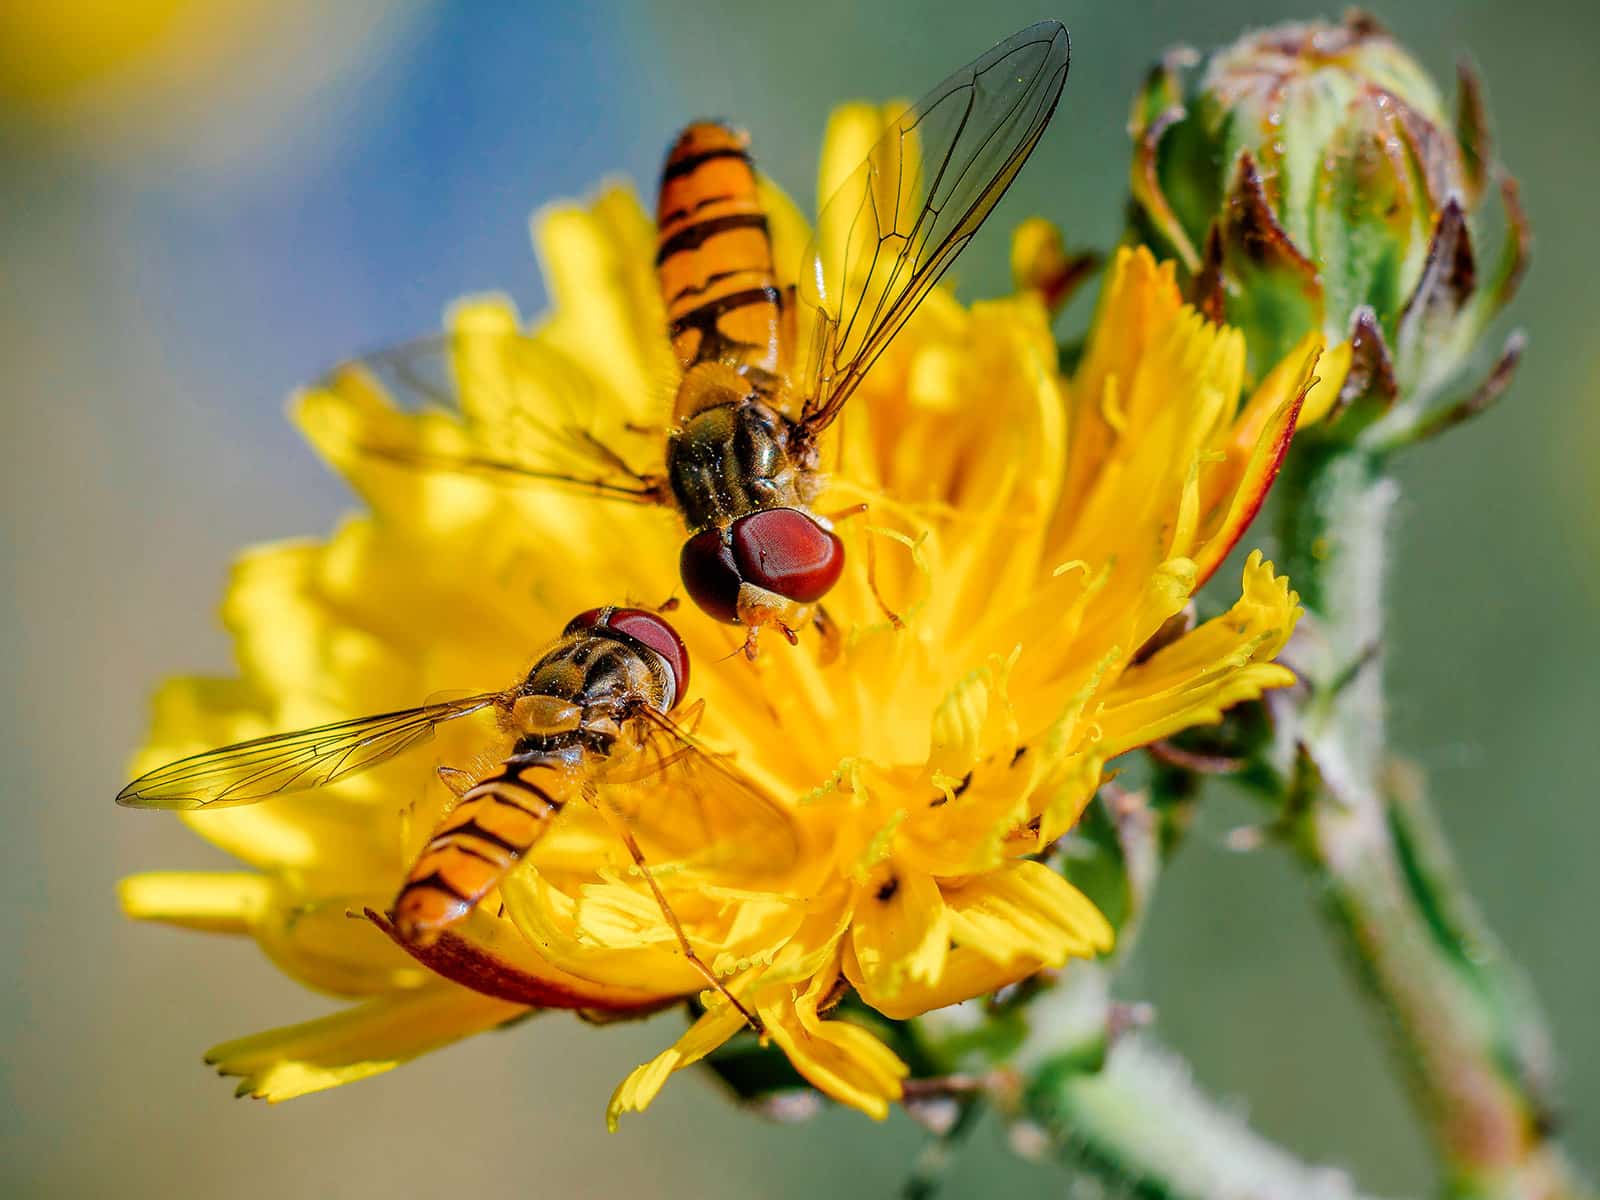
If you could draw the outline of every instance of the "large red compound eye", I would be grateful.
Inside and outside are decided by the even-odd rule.
[[[645,610],[630,608],[613,609],[607,625],[611,629],[633,639],[659,654],[669,667],[674,683],[673,701],[681,699],[687,687],[690,666],[688,651],[674,628],[657,614]]]
[[[701,609],[716,619],[733,624],[739,623],[737,604],[741,577],[731,549],[718,529],[707,529],[686,540],[680,555],[680,575],[690,596]]]
[[[565,628],[565,636],[586,632],[603,634],[612,631],[637,642],[658,654],[665,662],[673,678],[673,697],[669,709],[684,695],[689,678],[690,665],[687,649],[674,628],[657,614],[636,608],[598,608],[585,611],[572,619]]]
[[[842,541],[808,514],[794,508],[774,508],[750,514],[737,520],[730,528],[733,556],[740,575],[746,581],[800,603],[810,603],[820,599],[836,584],[844,566],[844,547]]]
[[[592,608],[579,614],[571,619],[563,631],[563,636],[570,636],[580,633],[590,632],[600,625],[607,610],[606,608]]]

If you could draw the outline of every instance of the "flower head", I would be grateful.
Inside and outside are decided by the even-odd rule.
[[[831,662],[806,641],[743,659],[739,632],[690,612],[674,618],[695,661],[688,700],[705,703],[696,736],[783,814],[789,854],[737,854],[743,831],[708,819],[693,797],[644,791],[634,815],[651,845],[707,846],[656,873],[667,902],[698,952],[818,1090],[877,1116],[898,1098],[906,1066],[867,1029],[828,1014],[846,992],[893,1019],[960,1002],[1111,945],[1108,922],[1048,859],[1118,756],[1292,679],[1274,659],[1298,616],[1296,597],[1256,554],[1244,566],[1241,596],[1224,615],[1150,648],[1240,537],[1272,478],[1313,378],[1315,336],[1303,341],[1246,396],[1244,338],[1181,304],[1174,271],[1138,249],[1115,258],[1082,364],[1065,380],[1037,293],[964,307],[936,290],[869,375],[840,426],[819,511],[869,508],[839,525],[852,563],[827,605],[843,636]],[[668,1077],[739,1032],[744,1019],[690,969],[658,904],[599,813],[576,806],[451,938],[410,954],[389,937],[382,909],[450,798],[433,765],[473,766],[471,731],[448,728],[435,755],[410,755],[320,792],[185,819],[249,867],[239,874],[147,874],[124,882],[123,902],[132,916],[252,934],[291,975],[358,1003],[328,1018],[218,1047],[210,1057],[249,1092],[277,1100],[345,1082],[541,1007],[621,1015],[698,997],[701,1013],[679,1041],[621,1083],[610,1115],[646,1106]],[[411,469],[352,451],[351,429],[444,442],[463,436],[449,413],[397,413],[369,379],[347,376],[298,400],[296,420],[368,505],[325,542],[266,546],[240,561],[223,611],[242,665],[240,680],[177,680],[162,691],[144,766],[251,735],[414,703],[438,689],[499,687],[576,612],[600,604],[671,596],[681,532],[670,513]],[[658,454],[674,365],[651,272],[652,227],[629,192],[611,188],[592,204],[544,213],[536,235],[555,303],[531,334],[541,354],[502,363],[498,391],[529,407],[497,414],[507,440],[539,405],[560,405],[633,462]],[[856,107],[835,118],[822,169],[831,178],[881,113]],[[492,297],[456,306],[455,328],[517,328],[510,305]],[[769,196],[776,244],[800,245],[806,232],[786,200]]]
[[[1420,426],[1436,406],[1436,394],[1460,369],[1487,324],[1512,296],[1525,264],[1527,236],[1514,181],[1493,163],[1480,88],[1473,72],[1462,66],[1454,115],[1423,68],[1369,16],[1353,12],[1341,23],[1289,23],[1254,32],[1213,54],[1197,80],[1187,85],[1180,70],[1193,56],[1176,51],[1152,72],[1134,107],[1132,187],[1137,228],[1146,239],[1180,258],[1200,308],[1245,330],[1253,374],[1276,362],[1308,328],[1321,330],[1331,349],[1321,372],[1332,381],[1319,405],[1306,408],[1307,423],[1330,417],[1344,435],[1359,433],[1404,396],[1385,433]],[[1497,183],[1507,229],[1495,263],[1477,261],[1485,240],[1483,204],[1491,183]]]

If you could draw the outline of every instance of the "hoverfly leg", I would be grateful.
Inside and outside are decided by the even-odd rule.
[[[679,711],[673,718],[675,724],[692,736],[696,732],[706,709],[706,699],[702,697],[687,707]]]
[[[703,961],[692,947],[682,926],[649,868],[642,851],[632,833],[620,819],[612,822],[640,873],[646,882],[689,965],[740,1014],[755,1032],[762,1034],[764,1030],[758,1018],[737,999],[727,987]]]
[[[745,639],[742,647],[742,651],[746,659],[751,662],[756,661],[759,652],[758,641],[761,626],[752,624],[747,626]]]
[[[458,798],[462,797],[474,784],[475,780],[470,772],[444,765],[436,767],[436,773],[445,786]]]
[[[812,623],[822,641],[818,657],[819,665],[826,666],[837,661],[842,652],[843,639],[841,630],[824,607],[818,605],[813,614]]]
[[[675,593],[659,603],[653,603],[638,598],[631,593],[626,600],[627,605],[663,614],[674,612],[681,606],[681,600]]]
[[[876,543],[869,529],[865,534],[867,578],[869,589],[875,601],[893,629],[897,631],[904,629],[904,622],[899,615],[892,610],[884,599],[877,580],[877,564]]]
[[[821,515],[830,523],[838,523],[855,516],[864,514],[869,510],[869,506],[865,501],[833,512]]]
[[[864,536],[867,560],[867,581],[873,598],[893,629],[899,630],[904,628],[904,622],[887,604],[877,584],[876,571],[876,546],[869,529]],[[823,516],[832,524],[869,512],[869,504],[862,502]]]
[[[900,630],[904,628],[904,622],[887,604],[878,586],[876,572],[876,544],[869,529],[864,535],[867,561],[867,582],[873,598],[893,629]],[[869,512],[869,504],[863,502],[826,515],[827,519],[832,522],[837,522]]]

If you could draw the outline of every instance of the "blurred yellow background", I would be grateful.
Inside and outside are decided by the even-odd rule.
[[[280,976],[249,943],[123,922],[114,881],[137,868],[225,865],[175,821],[112,807],[155,680],[179,670],[228,670],[228,649],[213,614],[229,559],[245,543],[326,531],[351,501],[282,420],[287,391],[339,357],[430,329],[456,294],[497,287],[536,312],[543,298],[525,232],[532,208],[621,172],[648,188],[675,126],[695,115],[728,115],[751,128],[763,167],[809,205],[821,123],[839,99],[915,94],[1013,29],[1050,14],[1071,26],[1075,57],[1061,114],[994,224],[1039,212],[1062,221],[1075,241],[1109,244],[1121,227],[1128,101],[1146,63],[1173,41],[1211,47],[1253,24],[1336,11],[1262,2],[1069,4],[1050,13],[1015,1],[799,5],[499,4],[190,2],[34,4],[0,0],[0,174],[8,569],[4,870],[4,1193],[34,1196],[312,1195],[873,1196],[893,1194],[922,1138],[910,1121],[830,1113],[801,1130],[770,1125],[731,1110],[707,1079],[690,1077],[609,1138],[601,1114],[613,1083],[663,1042],[663,1024],[596,1031],[554,1014],[360,1084],[276,1108],[239,1101],[198,1060],[211,1043],[325,1011],[326,1004]],[[1427,766],[1442,817],[1493,924],[1539,983],[1561,1050],[1572,1150],[1600,1165],[1600,952],[1593,730],[1600,724],[1596,458],[1600,451],[1595,125],[1600,12],[1578,0],[1421,0],[1377,14],[1443,79],[1463,52],[1483,70],[1501,154],[1521,177],[1537,236],[1533,271],[1514,313],[1533,344],[1513,393],[1499,410],[1404,461],[1391,669],[1395,737]],[[1230,855],[1221,835],[1250,812],[1221,794],[1167,881],[1127,992],[1156,1001],[1162,1033],[1265,1131],[1310,1158],[1352,1168],[1370,1191],[1415,1194],[1428,1188],[1427,1162],[1377,1038],[1314,921],[1313,898],[1284,855]],[[991,1127],[961,1157],[949,1195],[976,1196],[1003,1185],[1060,1193],[1061,1175],[1010,1156]],[[966,295],[1004,286],[1004,237],[991,231],[957,268]]]

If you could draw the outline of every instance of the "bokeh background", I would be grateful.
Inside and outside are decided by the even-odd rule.
[[[531,312],[543,301],[525,224],[534,207],[620,173],[648,185],[675,126],[692,115],[731,115],[752,128],[764,167],[808,203],[821,124],[838,99],[913,94],[1041,12],[1036,0],[739,3],[483,4],[0,0],[0,313],[6,512],[4,829],[0,833],[0,1014],[5,1030],[0,1189],[27,1196],[891,1195],[922,1138],[909,1121],[833,1113],[798,1131],[737,1114],[693,1075],[610,1138],[600,1116],[613,1082],[668,1038],[674,1017],[598,1032],[556,1015],[445,1051],[390,1075],[276,1108],[240,1101],[198,1061],[209,1044],[325,1010],[242,942],[122,922],[113,883],[136,868],[222,865],[176,822],[111,806],[159,676],[229,665],[214,613],[227,562],[244,543],[326,530],[351,501],[282,419],[287,391],[339,357],[433,328],[446,301],[467,290],[506,289]],[[1535,266],[1514,313],[1534,342],[1512,396],[1498,411],[1409,459],[1394,581],[1393,706],[1397,737],[1429,768],[1441,813],[1492,922],[1537,980],[1561,1048],[1572,1149],[1600,1167],[1600,883],[1593,731],[1600,722],[1596,458],[1600,453],[1595,114],[1600,8],[1577,0],[1408,0],[1378,14],[1442,77],[1466,53],[1483,69],[1502,153],[1520,175],[1537,234]],[[1416,1195],[1428,1187],[1417,1131],[1293,866],[1277,853],[1230,854],[1222,834],[1249,813],[1220,796],[1164,887],[1129,989],[1156,1002],[1163,1034],[1265,1131],[1310,1158],[1353,1168],[1372,1191]],[[1076,51],[1063,112],[994,224],[1043,211],[1080,241],[1110,243],[1120,228],[1127,102],[1144,66],[1169,42],[1211,47],[1249,25],[1327,11],[1312,4],[1062,1]],[[1065,1190],[1058,1172],[1015,1160],[988,1127],[956,1166],[950,1195]],[[975,293],[1003,286],[1004,234],[993,232],[961,262],[962,286]]]

